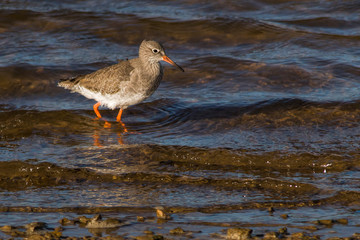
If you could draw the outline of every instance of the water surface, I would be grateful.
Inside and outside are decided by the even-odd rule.
[[[131,223],[122,230],[138,236],[145,227],[157,229],[156,223],[139,225],[132,211],[138,211],[147,216],[154,215],[153,207],[162,206],[172,209],[174,216],[160,233],[168,233],[168,229],[181,224],[190,230],[203,229],[196,237],[207,239],[229,226],[249,227],[259,236],[282,226],[288,227],[290,233],[305,231],[326,238],[335,236],[348,237],[359,230],[360,106],[360,32],[359,3],[355,1],[212,1],[136,1],[33,1],[12,0],[0,3],[0,116],[0,203],[3,210],[0,225],[10,224],[21,225],[25,221],[48,221],[55,227],[62,216],[75,217],[79,213],[72,208],[100,208],[110,216],[128,219]],[[125,133],[123,127],[115,122],[117,111],[100,109],[104,119],[111,123],[111,128],[104,127],[104,121],[97,121],[91,107],[95,102],[56,86],[59,79],[91,72],[123,59],[136,57],[142,39],[155,39],[165,46],[168,55],[186,70],[184,74],[164,62],[165,76],[157,92],[143,103],[130,107],[124,112],[123,120],[131,134]],[[305,227],[320,219],[335,219],[348,218],[348,225],[336,224],[329,228],[318,227],[309,232]],[[64,235],[86,236],[86,230],[65,229]],[[15,207],[42,208],[45,214],[30,213]],[[272,206],[277,210],[270,216],[266,209]],[[284,220],[279,216],[285,213],[291,217]]]

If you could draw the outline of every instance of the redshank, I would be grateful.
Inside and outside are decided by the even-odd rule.
[[[179,69],[184,72],[182,68],[165,55],[165,51],[161,44],[155,41],[151,41],[143,40],[139,48],[139,57],[121,62],[98,70],[89,74],[67,79],[61,80],[58,85],[73,92],[77,92],[90,99],[98,101],[93,107],[94,111],[98,118],[102,118],[98,108],[101,106],[105,106],[111,109],[120,108],[119,112],[116,118],[117,122],[121,122],[122,112],[129,106],[137,104],[141,102],[153,94],[158,87],[162,79],[163,73],[162,65],[158,62],[162,60],[175,66]]]

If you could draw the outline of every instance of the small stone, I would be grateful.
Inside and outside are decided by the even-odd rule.
[[[62,232],[64,229],[60,226],[57,227],[53,230],[56,232]]]
[[[294,233],[289,236],[291,237],[286,239],[288,239],[299,240],[297,239],[312,240],[316,240],[320,239],[320,237],[316,235],[311,235],[311,237],[308,233],[304,232],[296,232],[298,233]]]
[[[153,238],[153,240],[164,240],[164,237],[161,235],[154,235]]]
[[[144,222],[145,221],[145,217],[141,216],[137,216],[137,221],[140,222]]]
[[[42,230],[46,228],[46,223],[44,222],[33,222],[28,224],[27,224],[24,226],[27,230],[29,232],[33,232],[37,230]]]
[[[276,210],[272,207],[269,207],[268,210],[269,213],[272,213]]]
[[[45,235],[46,239],[57,239],[61,237],[62,237],[62,232],[60,231],[55,231],[53,232],[47,232]]]
[[[291,238],[296,238],[303,239],[307,236],[302,232],[299,232],[291,234]]]
[[[162,240],[165,238],[161,235],[158,235],[148,234],[143,236],[138,236],[134,239],[139,240]]]
[[[227,239],[238,240],[245,240],[251,238],[252,229],[240,228],[231,228],[227,230]]]
[[[351,236],[356,239],[360,239],[360,233],[355,233]]]
[[[154,232],[149,230],[144,230],[143,232],[148,235],[154,235]]]
[[[164,208],[165,207],[158,207],[154,208],[156,209],[156,214],[158,219],[162,219],[167,220],[171,219],[171,216],[168,214],[166,212]]]
[[[348,219],[342,218],[344,219],[337,219],[336,221],[337,223],[347,225],[348,223]]]
[[[52,233],[51,233],[54,237],[59,238],[63,235],[62,234],[63,229],[61,227],[57,227],[57,229],[56,227]]]
[[[144,236],[138,236],[134,238],[137,240],[153,240],[152,236],[146,235]]]
[[[11,231],[10,234],[11,236],[16,237],[24,237],[28,234],[26,232],[20,231],[15,229]]]
[[[67,219],[69,218],[64,218],[62,219],[58,222],[62,225],[73,225],[76,223],[72,220]]]
[[[102,216],[101,215],[97,215],[91,219],[86,225],[86,228],[114,228],[119,227],[123,225],[121,221],[117,219],[113,218],[109,218],[105,220],[102,220]]]
[[[218,233],[211,233],[210,235],[209,233],[210,239],[223,239],[223,235]]]
[[[264,235],[264,239],[278,239],[278,233],[271,231],[273,232],[268,232]]]
[[[319,225],[324,225],[329,226],[333,225],[333,220],[318,220],[317,223]]]
[[[287,228],[285,227],[281,228],[278,230],[279,235],[280,234],[283,235],[287,235],[288,233]]]
[[[41,240],[52,239],[51,236],[43,236],[39,234],[31,234],[31,235],[26,238],[26,239],[31,240]]]
[[[87,224],[91,219],[84,216],[81,216],[76,219],[80,222],[79,223],[83,224]]]
[[[316,226],[310,225],[308,226],[301,227],[302,229],[312,231],[317,231],[318,229]]]
[[[176,228],[175,228],[169,231],[170,234],[180,235],[185,233],[185,232],[182,228],[178,227]]]
[[[0,230],[4,232],[10,232],[15,229],[15,228],[9,225],[5,225],[5,226],[0,227]]]
[[[289,217],[288,214],[281,214],[280,217],[284,219],[287,219]]]

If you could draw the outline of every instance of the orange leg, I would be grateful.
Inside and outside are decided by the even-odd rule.
[[[116,119],[118,121],[116,122],[121,122],[121,118],[123,111],[124,110],[120,109]]]
[[[101,102],[97,102],[93,107],[95,113],[100,120],[101,116],[101,115],[98,109],[101,104],[99,103]]]
[[[121,120],[121,118],[123,111],[124,110],[120,109],[116,119],[117,121],[118,122],[123,126],[124,130],[124,132],[128,132],[127,127],[126,129],[125,125]]]

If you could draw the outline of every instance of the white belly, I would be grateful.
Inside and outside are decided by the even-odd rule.
[[[88,98],[93,99],[99,102],[103,106],[105,106],[111,109],[121,108],[125,110],[128,106],[137,104],[141,102],[147,98],[149,96],[147,96],[143,93],[136,93],[132,92],[122,91],[112,94],[102,94],[99,92],[93,92],[85,88],[81,87],[79,87],[76,91]]]

